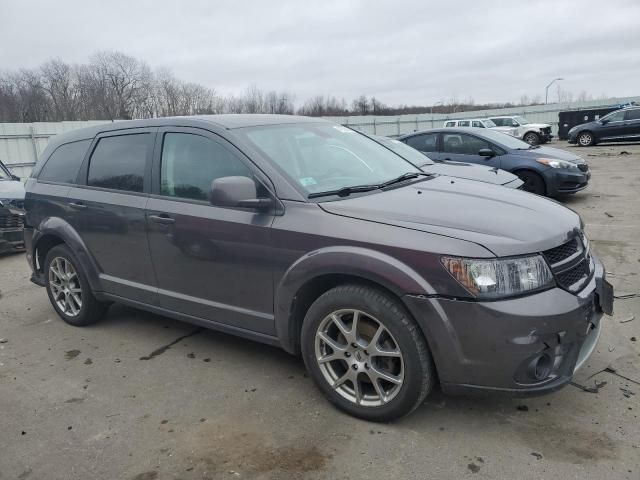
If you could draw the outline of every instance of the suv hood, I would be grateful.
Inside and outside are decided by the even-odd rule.
[[[5,199],[9,199],[24,200],[25,196],[25,190],[22,182],[13,180],[0,180],[0,200]]]
[[[347,199],[318,203],[328,213],[442,235],[472,242],[483,246],[498,256],[518,255],[543,251],[561,244],[573,235],[574,230],[580,228],[580,218],[576,213],[554,201],[519,190],[495,187],[489,184],[443,176],[439,176],[399,188]]]
[[[478,181],[498,185],[505,185],[515,181],[514,185],[508,185],[515,188],[519,186],[523,183],[518,181],[518,177],[504,170],[491,168],[485,166],[472,164],[463,162],[448,161],[441,163],[427,164],[420,167],[425,172],[465,179]]]

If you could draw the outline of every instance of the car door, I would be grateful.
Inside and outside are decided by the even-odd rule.
[[[262,195],[269,195],[268,182],[237,149],[221,137],[203,130],[190,128],[162,128],[158,135],[153,175],[154,180],[153,193],[147,206],[147,219],[151,255],[157,278],[160,307],[210,321],[267,334],[274,334],[272,269],[269,262],[271,230],[274,214],[243,208],[231,208],[212,205],[208,200],[211,182],[219,177],[244,176],[254,178]]]
[[[403,140],[406,144],[419,151],[432,160],[438,161],[442,155],[438,147],[438,138],[439,134],[436,132],[431,133],[426,133],[410,136]]]
[[[618,139],[622,138],[627,134],[625,126],[625,114],[628,113],[624,110],[618,110],[606,116],[601,119],[601,126],[597,133],[599,140],[614,139]]]
[[[625,117],[624,136],[630,139],[636,139],[640,138],[640,109],[630,109],[625,112]]]
[[[453,161],[474,163],[491,167],[500,168],[500,157],[496,148],[486,140],[471,134],[456,132],[442,132],[442,158],[446,161]],[[478,155],[481,149],[490,149],[497,153],[491,157]]]
[[[72,185],[68,193],[68,220],[81,237],[98,269],[102,285],[106,292],[126,298],[152,304],[156,301],[155,278],[148,248],[145,211],[150,189],[151,164],[156,132],[156,128],[138,128],[100,134],[94,140],[78,175],[77,185]]]

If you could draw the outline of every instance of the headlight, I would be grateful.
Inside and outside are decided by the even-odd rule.
[[[537,162],[548,166],[554,168],[574,170],[579,170],[576,164],[571,162],[555,159],[539,158],[535,160],[538,161]]]
[[[445,268],[470,294],[479,299],[495,299],[518,295],[552,286],[554,283],[553,276],[545,260],[539,254],[534,256],[499,259],[477,259],[446,257],[442,257],[441,261]]]

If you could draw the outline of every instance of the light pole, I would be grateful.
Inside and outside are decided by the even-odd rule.
[[[545,93],[545,104],[549,103],[548,102],[548,91],[551,85],[552,86],[556,81],[560,81],[564,80],[564,78],[558,77],[559,78],[555,78],[546,86]]]
[[[434,125],[433,112],[433,108],[434,106],[443,105],[443,101],[439,101],[430,106],[430,112],[432,126],[431,126],[433,129]]]

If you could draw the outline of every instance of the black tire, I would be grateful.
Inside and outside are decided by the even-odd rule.
[[[523,141],[531,145],[537,145],[541,143],[541,140],[540,135],[535,132],[527,132],[523,137]]]
[[[576,139],[576,142],[578,146],[586,147],[595,145],[596,141],[595,142],[595,137],[592,132],[586,131],[579,133]]]
[[[301,334],[301,343],[303,359],[311,377],[330,402],[342,410],[356,417],[377,422],[385,422],[393,420],[410,413],[420,405],[431,391],[437,380],[436,370],[425,338],[415,322],[400,302],[386,293],[367,286],[355,285],[344,285],[332,289],[323,294],[312,304],[305,317]],[[392,340],[401,353],[401,359],[403,371],[403,382],[396,387],[395,395],[388,402],[381,405],[365,406],[345,398],[334,389],[323,373],[316,355],[316,333],[331,313],[347,309],[360,310],[363,319],[374,318],[389,333]],[[345,362],[345,370],[349,371],[348,361],[341,358],[335,362]],[[367,373],[363,370],[357,373],[360,378]],[[372,342],[369,338],[367,348],[371,348]],[[368,358],[373,364],[375,361],[373,356]],[[365,382],[371,377],[364,376]],[[370,391],[374,385],[369,384]]]
[[[534,172],[530,171],[519,171],[514,173],[525,183],[521,188],[526,191],[532,193],[543,196],[546,194],[546,185],[544,179],[538,174]]]
[[[45,284],[48,295],[52,305],[60,317],[67,323],[74,326],[84,326],[92,324],[100,320],[104,315],[110,304],[111,303],[100,302],[95,298],[88,282],[86,276],[79,263],[69,248],[66,245],[62,244],[54,247],[47,253],[44,264]],[[73,286],[80,289],[80,295],[81,303],[80,307],[75,315],[67,313],[59,306],[53,292],[53,288],[50,282],[50,270],[55,259],[65,260],[70,263],[75,271],[76,275],[73,280]]]

